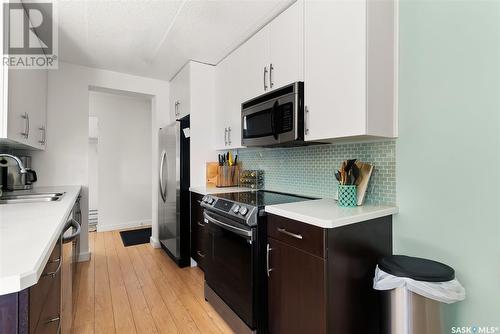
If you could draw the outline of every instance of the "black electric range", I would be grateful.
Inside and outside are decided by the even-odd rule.
[[[204,208],[204,222],[208,228],[209,242],[205,268],[205,298],[211,304],[233,329],[237,333],[265,333],[267,329],[267,279],[266,275],[267,243],[267,217],[264,210],[265,206],[310,200],[310,198],[270,191],[259,190],[253,191],[217,194],[204,196],[200,205]]]

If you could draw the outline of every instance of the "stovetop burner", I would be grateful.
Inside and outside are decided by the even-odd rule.
[[[238,192],[230,193],[214,194],[213,197],[222,198],[241,204],[245,204],[251,206],[255,206],[260,208],[268,205],[272,205],[288,203],[297,202],[314,199],[312,198],[289,194],[271,191],[261,190],[256,191]]]

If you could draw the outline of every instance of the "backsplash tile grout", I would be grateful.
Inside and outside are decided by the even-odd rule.
[[[388,140],[377,142],[330,144],[289,148],[247,148],[238,150],[239,159],[243,165],[243,169],[260,169],[264,171],[265,189],[299,194],[314,197],[324,197],[333,198],[336,192],[337,184],[334,174],[343,160],[355,158],[372,164],[375,166],[367,192],[366,203],[371,204],[396,204],[396,140]]]

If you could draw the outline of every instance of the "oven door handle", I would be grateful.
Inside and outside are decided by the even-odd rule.
[[[229,231],[244,237],[248,239],[252,240],[252,231],[243,229],[227,224],[215,219],[215,218],[211,217],[205,212],[202,214],[204,215],[205,223],[211,222],[211,223]]]

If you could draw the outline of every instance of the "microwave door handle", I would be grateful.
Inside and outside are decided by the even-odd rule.
[[[278,129],[281,122],[279,120],[279,114],[278,116],[279,110],[279,104],[277,100],[273,105],[273,106],[271,114],[271,122],[272,134],[275,140],[278,140]]]

